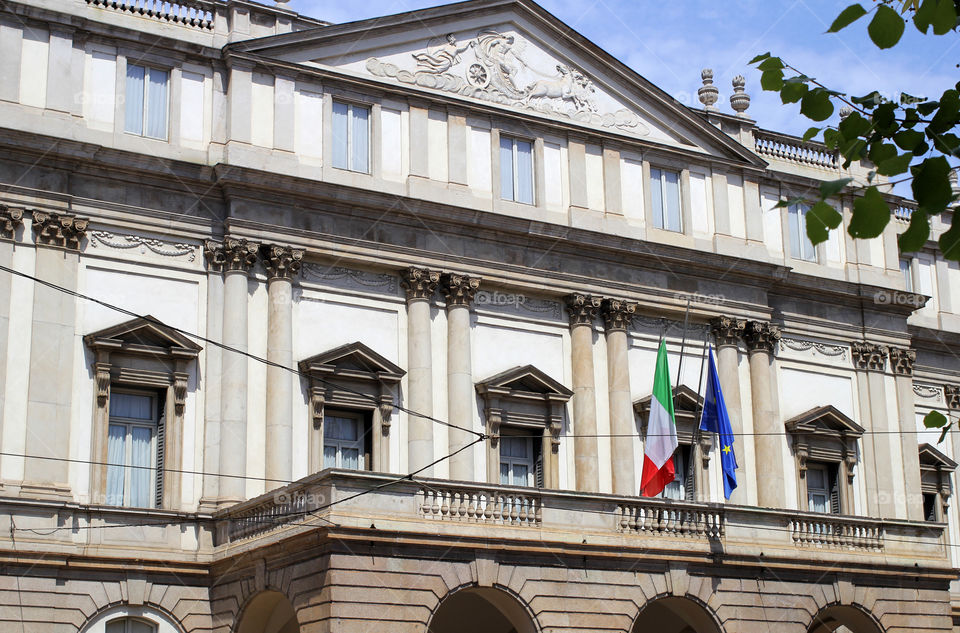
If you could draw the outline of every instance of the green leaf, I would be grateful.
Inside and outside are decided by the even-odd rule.
[[[917,209],[912,212],[909,225],[906,231],[898,236],[898,245],[901,253],[906,253],[918,251],[926,244],[930,231],[928,215],[921,209]]]
[[[805,143],[811,140],[819,133],[822,128],[816,127],[811,127],[807,129],[802,138]]]
[[[755,64],[768,58],[771,56],[771,52],[767,52],[762,54],[759,54],[749,61],[748,64],[751,65]]]
[[[953,0],[936,0],[935,7],[930,22],[933,27],[933,33],[936,35],[943,35],[954,29],[957,23],[957,16],[955,6]],[[931,0],[927,0],[925,4],[929,4]]]
[[[785,66],[781,59],[778,57],[768,57],[758,64],[758,69],[762,71],[777,70],[782,70]]]
[[[857,105],[860,105],[867,109],[871,109],[876,107],[883,102],[883,97],[878,91],[874,91],[861,97],[851,97],[851,102]]]
[[[846,185],[852,182],[853,178],[843,178],[836,180],[821,182],[819,186],[821,197],[825,199],[837,194],[838,193],[843,190]]]
[[[921,103],[917,105],[917,110],[921,116],[926,116],[938,109],[940,105],[938,101],[926,101],[928,102]]]
[[[786,208],[796,204],[804,203],[806,200],[802,197],[795,197],[778,201],[774,206],[774,208]]]
[[[853,112],[839,123],[838,129],[845,138],[849,139],[861,136],[867,133],[872,127],[871,121],[863,117],[857,112]]]
[[[875,109],[872,117],[874,129],[886,135],[892,133],[896,130],[897,126],[895,115],[896,105],[892,101],[888,101],[881,104]]]
[[[877,166],[877,173],[888,177],[898,175],[906,172],[909,168],[910,163],[913,158],[912,154],[908,153],[881,161]]]
[[[776,69],[764,71],[761,76],[761,89],[768,91],[780,91],[783,86],[783,71]]]
[[[951,133],[933,134],[934,148],[945,154],[957,156],[960,155],[960,137]]]
[[[834,107],[827,92],[818,88],[809,91],[804,95],[801,101],[801,114],[814,121],[823,121],[830,117],[834,111]]]
[[[808,87],[805,83],[797,82],[785,81],[780,92],[782,103],[794,103],[800,100],[808,91]]]
[[[868,26],[868,33],[872,41],[878,48],[887,49],[892,47],[897,44],[903,33],[905,28],[905,23],[903,18],[895,11],[885,4],[881,4],[878,8],[873,18]]]
[[[951,228],[940,236],[938,243],[945,259],[950,260],[960,260],[960,213],[955,212],[952,219]]]
[[[948,424],[948,420],[944,415],[936,411],[931,411],[924,416],[923,421],[925,428],[941,428]]]
[[[893,138],[895,144],[903,150],[912,152],[916,146],[924,140],[924,133],[914,130],[902,130],[894,135]]]
[[[937,441],[938,444],[941,444],[944,440],[947,434],[952,426],[952,421],[942,428],[940,435]]]
[[[891,218],[891,211],[876,186],[870,186],[865,191],[864,195],[854,201],[852,217],[847,231],[852,237],[862,239],[876,238],[881,234]]]
[[[811,242],[815,245],[827,241],[829,234],[829,229],[834,229],[839,226],[842,220],[841,214],[824,201],[819,201],[806,213],[806,232]],[[831,183],[821,183],[821,192],[824,186]],[[841,181],[832,181],[834,183]]]
[[[863,159],[867,144],[863,139],[855,138],[841,145],[840,152],[845,159],[843,166],[844,169],[848,168],[852,161]]]
[[[875,164],[879,166],[882,162],[898,156],[897,148],[892,144],[879,142],[871,145],[868,155],[868,159]]]
[[[868,13],[858,2],[849,6],[842,11],[833,22],[827,32],[830,33],[837,32],[849,25],[861,17]]]
[[[913,20],[915,27],[922,33],[926,34],[932,21],[936,8],[936,0],[923,0],[920,4],[915,13]]]
[[[839,141],[841,137],[838,131],[831,128],[828,128],[823,131],[824,141],[827,148],[832,150],[836,148]]]
[[[952,201],[953,195],[949,179],[950,166],[945,158],[940,156],[925,159],[922,163],[911,168],[914,178],[912,182],[912,193],[919,206],[924,208],[927,213],[939,213]]]

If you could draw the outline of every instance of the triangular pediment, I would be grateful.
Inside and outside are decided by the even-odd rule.
[[[838,436],[843,435],[850,438],[858,438],[862,436],[864,429],[834,406],[830,405],[824,405],[807,411],[786,421],[785,426],[788,432],[809,434]]]
[[[573,392],[532,365],[526,365],[507,370],[478,383],[477,388],[480,393],[491,391],[519,392],[558,396],[563,399],[567,399],[572,396]]]
[[[367,346],[360,342],[346,344],[306,359],[300,362],[301,371],[355,372],[375,374],[388,378],[400,379],[405,373],[401,368]]]
[[[926,443],[919,446],[919,458],[921,467],[932,470],[938,469],[952,472],[956,469],[958,464],[953,460],[937,449],[928,443]]]
[[[615,134],[761,166],[763,160],[530,0],[478,0],[235,43],[227,47],[228,53],[260,57],[380,83],[417,93],[431,94]]]
[[[195,356],[203,349],[197,343],[151,316],[147,315],[86,335],[84,340],[88,347],[95,349],[101,347],[116,349],[133,349],[156,348],[174,351],[186,356]]]

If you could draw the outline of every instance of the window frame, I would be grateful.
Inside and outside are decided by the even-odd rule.
[[[820,246],[812,243],[809,238],[806,231],[807,215],[812,207],[801,202],[798,202],[788,206],[786,210],[786,220],[789,254],[790,258],[795,260],[813,263],[820,263]],[[793,249],[794,244],[793,240],[794,228],[792,220],[794,214],[797,218],[798,243],[799,254],[794,254]],[[811,253],[811,257],[806,257],[804,252],[808,246]]]
[[[499,195],[501,200],[532,206],[536,206],[537,202],[536,181],[536,162],[535,158],[536,146],[535,140],[510,133],[499,133],[499,145],[497,153],[498,159],[501,163],[498,173],[500,180],[499,186],[500,190]],[[530,170],[530,183],[530,201],[518,200],[518,194],[520,187],[518,152],[517,146],[518,142],[527,143],[530,147]],[[503,151],[503,143],[506,139],[511,142],[511,149],[512,197],[508,198],[504,197],[502,177],[503,169],[502,161]]]
[[[121,467],[123,474],[123,498],[119,504],[109,503],[109,497],[105,496],[106,504],[116,507],[143,508],[158,508],[162,506],[163,486],[163,470],[160,463],[164,452],[163,413],[165,399],[157,392],[152,390],[119,387],[111,389],[111,405],[116,395],[128,395],[149,397],[152,420],[148,424],[144,419],[115,416],[110,413],[108,404],[108,412],[107,427],[109,444],[109,428],[115,426],[124,426],[124,464],[106,464],[108,482],[110,475],[111,467]],[[151,505],[147,506],[132,505],[130,498],[132,488],[131,479],[135,469],[132,464],[132,429],[134,428],[149,428],[151,432],[150,447],[151,482],[148,488],[151,492]]]
[[[685,229],[683,195],[683,170],[659,165],[651,164],[649,170],[648,186],[650,193],[651,217],[652,225],[654,229],[680,234],[684,234]],[[665,173],[676,173],[677,220],[678,228],[674,229],[668,227],[665,203],[667,199],[667,187]],[[655,180],[659,184],[660,196],[660,207],[659,211],[654,203],[653,190]],[[655,179],[654,172],[659,172],[660,176]]]
[[[374,108],[372,104],[355,101],[334,95],[331,99],[330,116],[331,114],[330,140],[331,158],[330,163],[333,168],[358,174],[373,175],[373,147],[374,143],[373,134],[373,122]],[[353,123],[353,113],[355,108],[364,109],[367,113],[366,121],[367,137],[366,165],[364,170],[353,169],[355,138]],[[336,163],[337,150],[334,145],[336,136],[334,129],[336,118],[335,108],[338,104],[347,106],[346,155],[347,166],[341,166]]]
[[[657,497],[677,501],[693,501],[696,493],[696,480],[690,471],[693,448],[690,443],[678,443],[678,447],[671,458],[674,462],[675,472],[675,479],[665,487]],[[680,497],[668,495],[668,490],[679,489]],[[678,484],[674,489],[670,487]]]
[[[110,626],[119,622],[123,623],[123,633],[134,633],[131,628],[131,624],[135,622],[146,625],[150,628],[150,633],[157,633],[159,627],[158,627],[157,623],[145,618],[132,616],[122,616],[110,619],[104,622],[104,631],[107,632]]]
[[[537,482],[542,482],[542,459],[538,458],[540,438],[534,436],[535,432],[531,429],[511,428],[501,428],[501,435],[499,443],[500,474],[500,485],[518,486],[535,488],[543,486]],[[522,440],[529,457],[504,456],[505,439],[511,442]],[[527,467],[526,483],[517,483],[513,481],[512,472],[508,472],[508,482],[503,482],[503,468],[506,464],[511,471],[513,467],[522,465]]]
[[[362,471],[371,470],[371,447],[372,425],[366,411],[355,410],[332,409],[324,411],[324,421],[321,431],[323,435],[322,442],[321,469],[331,468]],[[327,434],[330,418],[346,419],[353,420],[357,426],[357,440],[345,440],[337,438],[329,438]],[[357,469],[342,465],[341,457],[343,448],[358,449]],[[337,452],[334,466],[327,466],[326,461],[326,448],[331,445],[336,446]]]
[[[160,67],[161,66],[141,62],[131,63],[128,58],[125,66],[123,91],[124,105],[123,110],[124,114],[123,133],[136,137],[169,142],[171,125],[173,69]],[[149,112],[149,77],[151,72],[161,72],[166,74],[166,91],[164,125],[164,131],[163,136],[152,136],[147,133]],[[143,84],[142,105],[140,120],[141,131],[139,133],[128,129],[127,110],[127,102],[129,98],[127,82],[129,78],[128,72],[131,67],[144,68]]]
[[[899,268],[905,283],[905,291],[913,294],[915,286],[913,276],[913,257],[901,257],[899,260]]]

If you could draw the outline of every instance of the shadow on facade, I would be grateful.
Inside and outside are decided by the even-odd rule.
[[[427,633],[537,633],[537,629],[523,605],[507,592],[491,588],[468,588],[456,592],[443,600],[431,619]]]
[[[640,613],[632,629],[633,633],[644,633],[648,631],[656,631],[660,633],[723,633],[717,624],[712,614],[699,604],[689,599],[678,597],[666,597],[654,601],[647,605]]]
[[[294,608],[288,598],[282,592],[268,590],[258,594],[248,601],[247,605],[243,610],[234,633],[300,633],[300,628]]]

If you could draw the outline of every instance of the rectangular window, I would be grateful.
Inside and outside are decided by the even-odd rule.
[[[923,501],[924,517],[926,521],[934,522],[938,521],[937,511],[936,507],[937,495],[936,493],[923,493]]]
[[[365,426],[363,418],[359,415],[354,415],[337,413],[325,415],[323,422],[324,431],[323,446],[323,468],[337,468],[361,470],[366,468],[365,443]]]
[[[807,205],[797,203],[788,207],[788,220],[791,248],[791,257],[808,261],[816,261],[817,257],[816,253],[816,249],[808,237],[806,228],[807,216],[809,209]]]
[[[805,478],[807,486],[808,510],[812,512],[840,514],[840,503],[836,464],[817,464],[808,462]]]
[[[534,204],[533,161],[533,146],[531,142],[517,139],[507,136],[500,136],[500,171],[501,193],[502,199],[528,204]]]
[[[363,173],[370,173],[369,159],[370,149],[370,107],[333,101],[333,124],[332,128],[333,144],[333,167]]]
[[[899,267],[905,283],[905,288],[907,292],[913,292],[914,288],[911,265],[911,259],[907,258],[899,259]]]
[[[169,72],[139,65],[128,64],[126,72],[125,113],[125,131],[132,134],[159,139],[167,139],[167,133]]]
[[[679,183],[680,177],[679,172],[659,169],[650,169],[651,200],[653,215],[653,220],[655,228],[678,232],[682,232]]]
[[[115,392],[110,395],[109,409],[106,505],[137,507],[156,507],[159,496],[159,482],[163,480],[157,477],[158,449],[158,421],[156,401],[153,395]]]
[[[673,481],[665,487],[660,496],[664,498],[676,500],[693,500],[693,492],[692,479],[688,471],[690,462],[690,453],[691,447],[688,445],[679,445],[673,457],[675,470],[675,477]]]
[[[538,461],[535,451],[536,443],[532,437],[526,437],[503,435],[500,439],[500,482],[505,485],[526,486],[532,487],[537,485],[541,479],[538,475]]]

